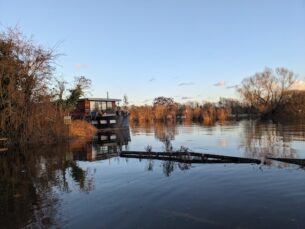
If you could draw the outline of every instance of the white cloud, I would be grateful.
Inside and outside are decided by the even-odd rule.
[[[188,100],[193,98],[191,97],[189,97],[185,96],[180,98],[183,100]]]
[[[301,80],[296,80],[293,84],[290,89],[293,90],[305,90],[305,81]]]
[[[179,83],[178,86],[190,86],[196,84],[193,82],[181,82],[183,83]]]
[[[145,104],[150,103],[154,100],[152,99],[146,99],[142,101],[142,104]]]
[[[219,87],[224,87],[226,84],[227,83],[223,80],[220,81],[215,84],[214,85],[214,86]]]
[[[233,86],[228,86],[225,88],[230,89],[234,89],[238,88],[239,85],[231,85]]]
[[[149,82],[152,82],[156,80],[153,76],[152,78],[149,79]]]
[[[86,68],[89,67],[85,64],[77,63],[79,64],[75,64],[74,67],[79,70],[80,69]]]

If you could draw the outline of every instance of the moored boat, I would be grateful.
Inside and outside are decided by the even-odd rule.
[[[86,120],[99,129],[129,128],[129,114],[126,109],[122,109],[119,105],[120,99],[104,98],[83,98],[78,100],[75,110],[71,113],[72,119],[79,119]]]

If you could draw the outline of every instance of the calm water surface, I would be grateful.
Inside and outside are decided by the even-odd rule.
[[[52,146],[30,146],[0,154],[0,228],[119,228],[288,228],[305,228],[305,171],[301,166],[268,160],[267,157],[295,158],[305,158],[305,124],[285,124],[263,123],[252,121],[240,121],[207,126],[197,124],[159,125],[131,125],[130,131],[110,132],[104,133],[93,143],[74,142],[68,145]],[[120,158],[116,154],[121,150],[142,150],[150,144],[155,151],[164,151],[166,142],[171,144],[175,150],[182,146],[197,152],[263,159],[264,164],[188,164],[165,161]]]

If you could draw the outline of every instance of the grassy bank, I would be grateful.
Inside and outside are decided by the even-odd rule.
[[[86,121],[80,120],[74,120],[71,125],[70,128],[70,137],[73,138],[79,138],[88,139],[92,139],[93,135],[94,137],[97,131],[97,128]]]

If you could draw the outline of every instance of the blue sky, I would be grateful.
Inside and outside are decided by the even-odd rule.
[[[199,0],[110,0],[106,1],[38,0],[19,1],[15,0],[0,0],[1,15],[0,20],[0,27],[3,31],[6,27],[18,25],[27,36],[33,35],[35,41],[47,47],[59,44],[57,51],[64,54],[57,59],[57,74],[70,82],[74,76],[85,75],[93,80],[92,97],[105,97],[108,90],[111,97],[122,98],[125,93],[131,102],[136,104],[151,103],[151,99],[157,96],[169,96],[180,102],[210,100],[218,100],[219,96],[237,97],[234,88],[229,88],[239,83],[242,79],[268,67],[274,68],[280,66],[286,67],[298,74],[301,81],[305,79],[305,0],[215,0],[211,1]]]

